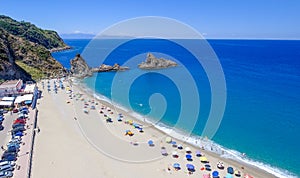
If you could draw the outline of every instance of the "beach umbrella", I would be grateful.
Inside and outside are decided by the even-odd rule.
[[[179,154],[175,151],[173,151],[172,154],[173,156],[177,156]]]
[[[203,165],[207,168],[208,166],[208,168],[212,167],[208,164]]]
[[[234,173],[234,169],[232,167],[228,167],[227,170],[227,171],[229,174],[233,174]]]
[[[187,164],[186,166],[188,170],[189,171],[194,172],[195,170],[195,169],[194,165],[191,164]]]
[[[207,158],[205,156],[201,156],[200,159],[200,161],[204,163],[208,162]]]
[[[240,177],[241,175],[240,171],[236,170],[235,169],[234,174],[235,176]]]
[[[143,128],[138,128],[139,132],[141,133],[145,132],[143,130]]]
[[[174,163],[173,166],[175,169],[180,169],[180,164],[178,163]]]
[[[203,178],[210,178],[210,174],[203,174]]]
[[[122,120],[120,116],[117,118],[117,121],[121,122]]]
[[[211,167],[209,166],[210,167],[206,166],[205,167],[206,172],[207,171],[211,171]]]
[[[148,143],[149,146],[154,146],[154,142],[151,140],[149,140]]]
[[[161,149],[161,153],[163,156],[167,156],[168,154],[166,150],[167,149]]]
[[[185,151],[189,153],[190,151],[191,153],[191,150],[188,146],[187,148],[186,146]]]
[[[231,174],[227,173],[225,177],[226,178],[233,178],[233,176]]]
[[[166,143],[171,143],[172,142],[172,138],[170,137],[166,137],[165,141],[166,139]]]
[[[198,149],[196,152],[196,156],[199,157],[201,156],[201,153]]]
[[[246,174],[245,173],[244,178],[254,178],[254,177],[248,174]]]
[[[217,165],[218,168],[223,170],[224,169],[224,165],[223,162],[218,162]]]
[[[192,155],[188,154],[187,153],[186,158],[187,160],[191,160],[192,159]]]
[[[212,174],[213,178],[215,178],[219,177],[219,172],[217,171],[213,171]]]
[[[173,148],[174,146],[176,149],[177,145],[176,141],[172,141],[171,143]]]

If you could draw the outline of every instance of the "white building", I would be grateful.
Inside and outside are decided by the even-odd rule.
[[[11,80],[3,82],[0,86],[0,96],[12,95],[17,94],[22,91],[21,90],[21,89],[23,85],[23,81],[19,79],[20,80]]]

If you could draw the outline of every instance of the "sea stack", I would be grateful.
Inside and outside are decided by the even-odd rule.
[[[159,58],[159,59],[155,57],[152,53],[148,53],[145,61],[138,65],[139,68],[142,69],[158,69],[165,68],[174,67],[178,65],[176,62],[162,58]]]
[[[92,74],[92,70],[91,69],[86,62],[81,56],[80,54],[77,54],[74,59],[73,59],[69,62],[71,63],[71,67],[70,71],[73,76],[79,78],[83,78],[89,76],[93,75]]]

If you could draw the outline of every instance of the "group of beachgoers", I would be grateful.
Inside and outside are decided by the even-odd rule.
[[[230,178],[235,176],[240,177],[242,176],[241,171],[230,166],[226,167],[223,162],[219,161],[216,166],[217,170],[213,170],[211,165],[205,154],[198,150],[197,149],[194,153],[190,147],[184,147],[183,145],[179,144],[169,136],[164,139],[166,140],[161,140],[157,143],[150,139],[147,143],[149,147],[153,147],[157,144],[161,145],[161,155],[166,156],[170,156],[174,159],[174,163],[170,163],[165,170],[166,172],[170,173],[179,171],[184,170],[188,175],[192,175],[196,171],[203,171],[203,178],[210,177],[216,178],[220,176],[220,172],[226,172],[226,178]],[[103,117],[105,122],[109,124],[116,122],[125,124],[129,126],[127,130],[124,131],[124,136],[134,137],[135,134],[143,134],[144,130],[142,124],[136,122],[132,119],[128,119],[121,113],[115,113],[111,108],[104,105],[100,105],[99,108],[99,112]],[[96,108],[99,104],[93,99],[86,99],[80,92],[74,95],[70,94],[69,98],[74,98],[83,102],[83,112],[87,114],[92,110],[96,110]],[[184,167],[175,161],[180,157],[184,157],[188,163]],[[168,152],[164,144],[169,144],[174,151]],[[199,159],[202,164],[198,165],[193,164],[195,159]],[[140,144],[135,140],[130,142],[133,146],[137,146]],[[245,174],[244,178],[245,177],[251,178],[252,176]]]
[[[203,178],[218,178],[222,175],[226,175],[225,178],[242,177],[242,174],[240,170],[236,169],[229,165],[225,165],[222,161],[218,161],[217,165],[211,165],[210,162],[203,152],[199,150],[192,150],[189,146],[184,147],[183,145],[179,144],[171,137],[167,136],[164,140],[154,141],[149,139],[147,143],[149,147],[154,147],[157,145],[161,145],[160,154],[166,157],[171,156],[174,161],[169,163],[164,170],[168,173],[172,174],[174,172],[184,171],[188,175],[193,175],[197,171],[202,171]],[[79,92],[75,94],[67,85],[66,90],[68,97],[67,103],[74,99],[83,102],[83,111],[86,115],[93,110],[97,113],[99,108],[99,114],[103,116],[104,120],[102,120],[108,124],[121,123],[128,125],[128,129],[124,131],[124,136],[127,137],[134,138],[135,134],[143,134],[144,132],[143,126],[142,124],[131,119],[126,118],[122,113],[114,113],[114,110],[109,107],[105,105],[100,104],[94,99],[90,99],[83,94]],[[135,139],[131,139],[130,143],[134,146],[138,146],[139,144]],[[188,164],[182,165],[178,162],[182,161],[178,158],[183,158]],[[243,174],[245,178],[251,178],[252,176],[248,174]],[[167,144],[171,151],[167,151]],[[77,119],[75,116],[74,118],[76,121]],[[194,161],[198,159],[198,163],[197,162]]]
[[[63,82],[63,79],[54,79],[53,82],[53,90],[57,95],[58,89],[63,89],[61,90],[65,89]],[[51,85],[50,80],[47,80],[47,88],[48,94],[51,90]],[[45,82],[43,81],[42,81],[42,87],[44,90],[45,86]]]

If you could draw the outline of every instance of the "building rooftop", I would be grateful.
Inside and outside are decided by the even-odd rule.
[[[22,80],[10,80],[3,82],[0,86],[0,88],[8,88],[17,86],[17,84]]]

